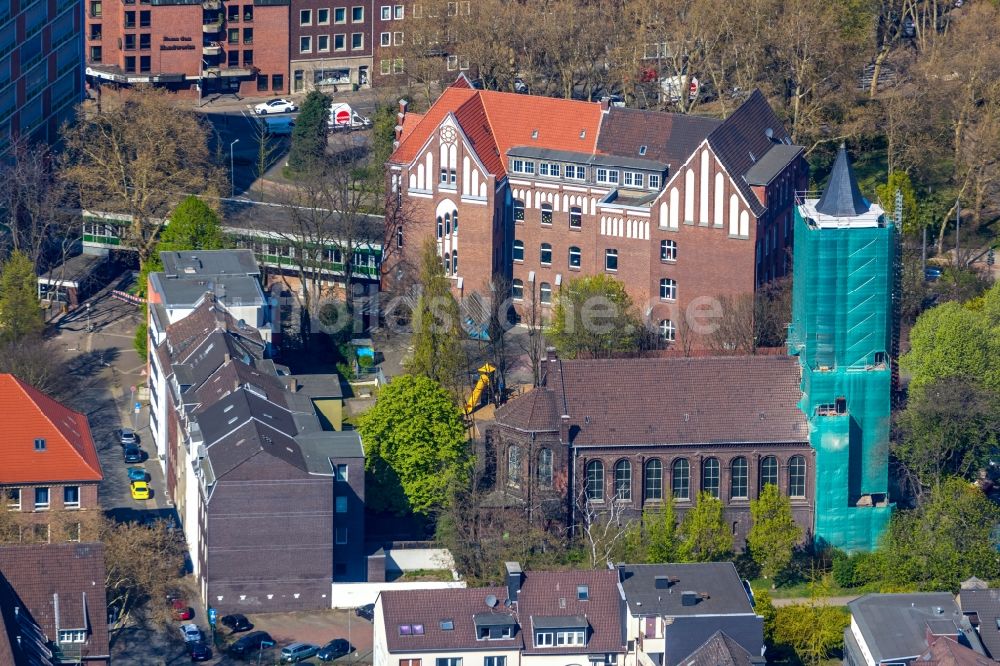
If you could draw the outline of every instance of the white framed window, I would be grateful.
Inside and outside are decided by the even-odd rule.
[[[359,23],[364,22],[364,6],[353,6],[352,9],[352,23]]]
[[[546,282],[541,282],[539,288],[539,300],[541,304],[546,305],[550,305],[552,300],[551,293],[551,285]]]
[[[391,45],[391,32],[381,32],[380,35],[380,45],[383,47],[387,47]]]
[[[554,634],[551,632],[536,632],[535,637],[535,647],[548,647],[554,645]]]
[[[596,173],[596,179],[598,183],[604,183],[608,182],[608,170],[605,168],[597,168]]]
[[[549,176],[549,163],[540,162],[538,166],[539,176]]]
[[[348,465],[344,464],[337,464],[335,469],[336,475],[336,481],[347,482],[349,473]]]
[[[399,46],[403,45],[404,41],[404,32],[395,32],[393,35],[393,42],[395,46]]]
[[[392,7],[388,5],[380,6],[380,13],[382,21],[388,21],[392,19]]]
[[[312,9],[304,9],[300,11],[300,26],[308,26],[312,24]]]
[[[629,187],[633,186],[635,173],[634,172],[626,171],[624,174],[623,184]]]
[[[506,666],[506,656],[488,656],[484,658],[484,662],[483,666]]]
[[[568,258],[569,267],[572,268],[577,268],[577,269],[581,267],[582,257],[580,248],[572,245],[569,249]]]
[[[419,4],[415,4],[413,8],[413,18],[423,18],[423,7]]]
[[[337,527],[335,530],[335,543],[338,545],[342,545],[347,543],[348,539],[348,531],[346,527]]]
[[[335,496],[335,513],[347,513],[347,496]]]
[[[50,489],[47,487],[36,487],[34,490],[34,508],[37,510],[47,510],[50,505]]]
[[[303,36],[300,36],[300,42],[299,47],[300,53],[310,53],[312,50],[312,37],[307,35]]]
[[[548,203],[542,203],[540,210],[540,219],[542,225],[551,226],[552,222],[552,205]]]
[[[650,174],[648,178],[648,188],[651,190],[658,190],[660,187],[660,175],[656,174]]]
[[[676,335],[676,328],[674,324],[671,320],[660,320],[658,328],[659,334],[661,339],[668,342],[674,342]]]
[[[569,215],[569,225],[571,229],[578,229],[582,228],[582,209],[579,207],[571,207]]]
[[[524,244],[522,240],[514,240],[513,243],[512,257],[513,261],[518,262],[523,262],[524,256]]]
[[[329,8],[321,8],[316,10],[317,12],[317,25],[329,25],[330,21],[330,12]]]
[[[568,631],[560,631],[556,632],[556,646],[580,646],[585,645],[585,630],[570,630]]]
[[[449,55],[447,58],[447,67],[448,71],[456,71],[459,65],[458,56],[456,55]]]
[[[513,300],[519,301],[523,300],[523,281],[519,279],[513,279],[512,284],[511,295]]]
[[[71,509],[75,509],[80,507],[80,486],[65,486],[63,489],[64,498],[63,499],[64,508]]]
[[[462,661],[463,661],[461,657],[445,657],[443,658],[436,658],[436,666],[462,666]]]
[[[618,270],[618,253],[617,249],[606,249],[605,254],[605,271],[614,272]]]
[[[87,633],[86,630],[59,630],[58,639],[58,643],[81,643],[85,642]]]
[[[336,51],[342,51],[346,50],[346,35],[342,34],[335,34],[334,37],[334,47]]]
[[[380,74],[385,75],[391,74],[392,65],[392,61],[389,59],[381,59],[380,62]]]
[[[511,161],[513,173],[532,175],[535,173],[535,163],[533,162],[520,159],[515,159]]]
[[[404,58],[397,58],[393,60],[393,74],[399,74],[404,72]]]
[[[318,35],[317,38],[317,50],[320,52],[329,52],[330,48],[329,35]]]
[[[619,184],[619,172],[616,170],[608,170],[608,183],[613,184]]]
[[[358,50],[364,48],[364,38],[363,33],[352,33],[351,48],[353,50]]]
[[[669,301],[677,300],[677,284],[674,279],[664,278],[659,281],[660,300]]]
[[[346,23],[346,8],[342,7],[334,8],[334,19],[335,23],[340,24]]]
[[[676,261],[677,255],[677,245],[676,241],[670,240],[661,240],[660,247],[660,261],[671,262]]]
[[[551,265],[552,261],[552,246],[548,243],[542,243],[540,247],[540,261],[541,265],[546,266]]]
[[[17,511],[21,509],[21,488],[10,488],[6,490],[7,508],[12,511]]]
[[[405,17],[405,5],[394,5],[393,10],[393,18],[396,20],[403,20]]]
[[[623,182],[624,186],[631,187],[642,188],[644,181],[644,174],[640,172],[625,171],[624,174],[624,178]]]

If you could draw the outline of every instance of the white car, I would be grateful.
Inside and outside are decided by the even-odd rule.
[[[276,98],[256,105],[254,108],[255,113],[259,115],[266,115],[270,113],[285,113],[297,111],[298,107],[292,102],[283,98]]]
[[[188,623],[180,626],[179,629],[186,643],[187,642],[197,642],[202,640],[202,632],[196,624],[192,623]]]

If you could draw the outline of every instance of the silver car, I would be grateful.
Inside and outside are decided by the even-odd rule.
[[[293,663],[298,662],[316,655],[319,649],[318,646],[306,643],[299,642],[295,642],[283,648],[280,654],[280,661],[283,663]]]

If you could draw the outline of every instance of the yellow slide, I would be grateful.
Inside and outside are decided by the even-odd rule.
[[[479,406],[483,391],[490,383],[490,378],[495,371],[495,367],[491,363],[486,363],[478,369],[479,379],[476,384],[471,395],[466,404],[465,409],[465,414],[469,415]]]

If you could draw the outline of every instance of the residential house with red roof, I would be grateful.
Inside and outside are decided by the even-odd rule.
[[[86,416],[68,408],[11,374],[0,374],[0,412],[6,415],[3,444],[0,448],[0,485],[8,510],[18,512],[22,540],[43,542],[74,541],[80,539],[81,521],[72,520],[72,513],[98,510],[98,485],[103,477],[97,452]],[[60,521],[52,520],[58,513]],[[29,535],[23,532],[29,529],[33,532]]]
[[[527,508],[531,518],[561,526],[582,521],[586,512],[614,510],[634,517],[671,499],[680,516],[693,506],[702,491],[721,499],[738,548],[751,527],[750,503],[768,483],[790,498],[794,518],[809,535],[814,518],[815,455],[810,446],[807,418],[797,405],[802,398],[800,367],[794,357],[760,355],[752,356],[550,360],[543,363],[542,385],[511,400],[496,410],[495,421],[487,430],[487,445],[497,461],[491,505]]]
[[[63,664],[109,664],[110,658],[105,583],[104,549],[101,543],[59,544],[45,544],[0,546],[0,665],[9,666]]]
[[[473,89],[462,76],[422,115],[408,113],[402,102],[395,149],[389,161],[390,185],[402,200],[406,221],[395,235],[402,262],[415,262],[424,237],[434,238],[447,273],[458,296],[489,295],[488,283],[496,274],[510,281],[512,299],[519,313],[538,306],[545,315],[564,281],[580,275],[610,274],[622,281],[644,315],[667,341],[678,340],[685,311],[700,298],[752,293],[760,286],[787,273],[794,191],[807,188],[808,164],[758,90],[725,120],[614,107],[608,104]]]
[[[586,570],[555,572],[524,572],[516,561],[506,564],[506,586],[486,588],[382,591],[375,605],[373,657],[374,666],[562,666],[567,664],[622,665],[627,651],[625,632],[625,602],[615,570]]]

